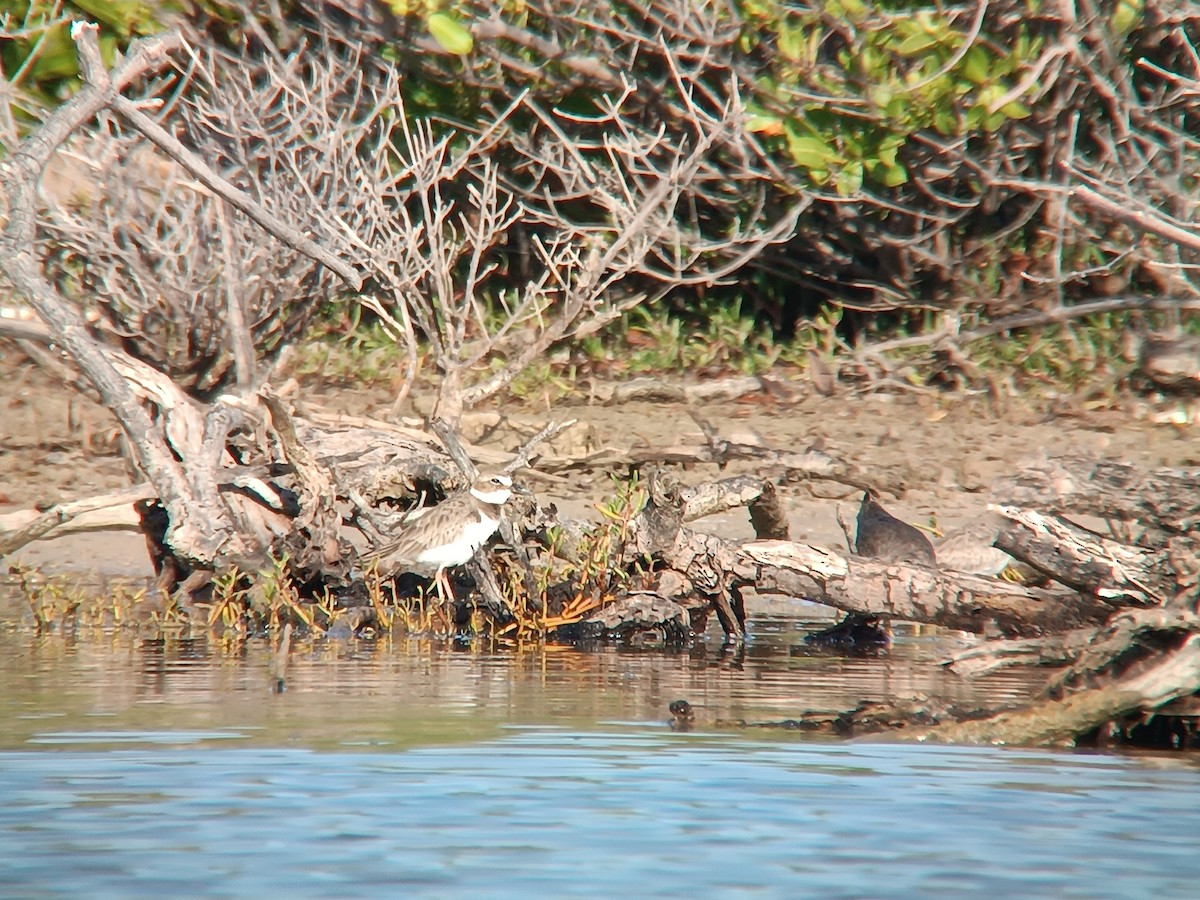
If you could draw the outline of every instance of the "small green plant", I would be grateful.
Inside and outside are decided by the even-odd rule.
[[[574,391],[579,372],[576,365],[569,363],[559,363],[549,360],[535,362],[510,384],[509,391],[516,399],[532,404],[543,404],[548,405],[555,401],[571,395]]]
[[[73,623],[84,598],[79,592],[68,589],[62,580],[45,578],[36,568],[16,564],[9,569],[15,577],[28,605],[38,632],[51,632]]]
[[[579,349],[582,356],[611,376],[620,377],[651,373],[762,374],[780,362],[783,349],[770,327],[744,312],[741,297],[718,299],[701,302],[684,313],[673,312],[664,305],[636,307],[623,319],[605,331],[582,341]]]
[[[347,312],[341,312],[345,307],[331,307],[329,314],[315,324],[298,344],[289,365],[290,372],[300,378],[315,376],[337,383],[364,386],[396,383],[405,363],[403,351],[396,341],[391,339],[377,320],[363,320],[360,307],[352,304]]]
[[[148,617],[140,614],[148,608],[146,589],[142,585],[107,581],[91,584],[72,583],[71,578],[65,575],[48,577],[34,567],[15,565],[9,567],[27,604],[37,632],[50,632],[81,627],[118,628],[140,625],[143,620],[162,627],[172,627],[178,616],[176,605],[169,600],[159,608],[150,610]]]
[[[313,613],[312,605],[302,601],[289,570],[289,557],[285,554],[271,558],[272,569],[261,572],[252,580],[251,585],[244,595],[256,626],[277,629],[287,622],[295,620],[312,630],[320,632],[324,630],[318,623]]]
[[[539,597],[529,597],[520,574],[515,570],[507,570],[501,583],[516,620],[498,633],[522,639],[543,635],[557,628],[577,623],[628,589],[632,578],[624,551],[632,522],[645,506],[647,495],[636,473],[625,480],[614,475],[614,493],[609,499],[594,506],[603,518],[570,548],[561,529],[553,529],[546,535],[545,546],[548,561],[534,571]]]
[[[124,49],[134,38],[163,31],[162,7],[167,4],[132,0],[11,0],[2,11],[6,16],[7,39],[0,42],[0,58],[13,86],[18,86],[29,96],[49,105],[65,100],[77,87],[79,76],[78,59],[75,46],[70,36],[71,20],[94,22],[100,26],[99,48],[106,65],[111,65],[118,51]]]
[[[1078,394],[1091,390],[1099,396],[1113,391],[1130,373],[1134,364],[1125,360],[1122,345],[1130,325],[1129,313],[1106,313],[1055,326],[986,338],[970,343],[964,348],[971,360],[985,373],[1013,373],[1024,388],[1039,387]]]
[[[287,624],[302,625],[311,631],[322,633],[333,615],[333,599],[327,594],[317,601],[306,600],[300,594],[289,567],[290,559],[285,554],[271,558],[271,568],[253,574],[245,573],[235,567],[215,576],[211,583],[211,593],[208,603],[196,603],[197,608],[207,606],[206,624],[211,629],[219,626],[225,631],[244,633],[278,630]]]
[[[742,51],[763,61],[751,128],[780,149],[815,187],[831,187],[844,196],[856,195],[868,182],[882,188],[897,188],[911,179],[904,157],[909,143],[919,132],[931,132],[947,139],[996,132],[1011,120],[1027,118],[1031,113],[1021,99],[1029,89],[1028,79],[1043,50],[1044,40],[1029,27],[1017,27],[1009,43],[972,40],[955,12],[902,3],[894,13],[888,4],[870,6],[858,0],[825,0],[812,6],[794,7],[767,2],[744,3],[745,23],[741,41]]]
[[[364,572],[364,583],[378,626],[382,631],[433,636],[447,636],[454,632],[454,612],[451,601],[443,598],[432,588],[420,588],[415,595],[400,595],[394,578],[381,576],[377,560]]]
[[[235,566],[213,577],[211,600],[206,624],[211,629],[220,623],[226,630],[239,628],[243,621],[246,609],[247,579]]]

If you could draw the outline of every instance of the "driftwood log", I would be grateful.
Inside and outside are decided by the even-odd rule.
[[[1026,708],[994,712],[933,708],[927,703],[874,704],[833,716],[818,714],[796,720],[799,727],[827,727],[845,734],[896,732],[922,740],[1006,743],[1065,743],[1121,739],[1139,730],[1164,732],[1173,746],[1197,746],[1195,724],[1200,711],[1200,622],[1194,528],[1200,473],[1190,470],[1141,471],[1128,465],[1073,458],[1042,461],[999,487],[1013,500],[1048,504],[1043,512],[1003,503],[993,507],[1007,522],[996,533],[994,544],[1055,581],[1054,588],[1020,587],[995,579],[874,561],[785,540],[768,539],[736,544],[690,530],[684,525],[696,489],[678,490],[661,478],[651,479],[648,502],[629,534],[637,553],[656,559],[657,596],[691,608],[695,625],[714,610],[728,633],[739,637],[744,620],[741,592],[747,587],[807,598],[850,612],[931,623],[1000,638],[977,646],[949,664],[957,671],[970,675],[1017,663],[1066,667]],[[703,496],[737,499],[749,505],[772,493],[768,481],[742,477],[705,486]],[[1068,513],[1107,517],[1126,540],[1098,534],[1068,520]],[[710,499],[706,507],[729,508]]]

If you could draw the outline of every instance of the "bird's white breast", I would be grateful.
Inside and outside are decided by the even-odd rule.
[[[462,526],[457,536],[448,535],[436,545],[421,551],[417,556],[415,562],[442,567],[460,565],[470,560],[476,551],[495,531],[499,524],[499,520],[482,513],[479,518]]]

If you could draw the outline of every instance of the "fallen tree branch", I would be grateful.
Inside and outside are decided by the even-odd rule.
[[[691,521],[730,510],[748,506],[760,500],[770,483],[756,475],[741,475],[714,482],[706,482],[696,486],[683,488],[680,493],[682,521]]]
[[[976,633],[996,632],[1007,637],[1031,637],[1101,622],[1111,613],[1111,607],[1092,598],[1070,596],[1016,586],[995,579],[944,573],[927,568],[877,562],[857,556],[844,557],[824,549],[786,541],[757,541],[741,545],[736,551],[745,562],[758,568],[753,582],[759,590],[801,597],[854,613],[934,624]]]
[[[292,416],[284,401],[265,385],[258,394],[270,415],[272,427],[279,438],[285,457],[294,468],[300,487],[302,515],[296,520],[296,525],[308,534],[308,540],[297,563],[306,568],[312,566],[320,570],[329,571],[344,566],[345,553],[339,539],[341,518],[336,506],[338,491],[334,472],[320,462],[300,439]],[[317,559],[308,558],[314,550]]]
[[[537,446],[544,442],[552,440],[578,423],[578,419],[569,419],[560,423],[551,422],[523,443],[514,456],[504,467],[502,471],[506,474],[511,474],[523,468],[530,466],[533,453]]]
[[[542,471],[557,472],[604,467],[638,468],[656,464],[722,463],[732,461],[753,461],[761,463],[764,468],[781,469],[789,475],[843,484],[860,491],[869,489],[898,492],[897,487],[879,479],[870,477],[857,466],[816,448],[799,451],[777,449],[765,446],[722,441],[716,452],[708,443],[701,445],[676,445],[654,448],[608,446],[596,451],[565,459],[548,459],[539,464]]]
[[[1132,464],[1079,457],[1056,457],[1027,464],[1017,474],[997,480],[992,493],[1008,504],[1038,509],[1052,513],[1078,513],[1125,522],[1138,522],[1147,532],[1147,539],[1152,541],[1167,534],[1184,534],[1200,526],[1200,468],[1146,470]]]
[[[1077,657],[1046,686],[1045,695],[1053,700],[1069,693],[1107,683],[1117,673],[1128,675],[1137,671],[1137,667],[1151,664],[1164,652],[1189,633],[1200,633],[1200,617],[1192,610],[1178,606],[1169,606],[1125,611],[1113,617],[1080,648]]]
[[[116,491],[75,501],[57,504],[34,518],[30,519],[30,512],[24,511],[0,516],[0,557],[4,557],[30,543],[46,536],[56,529],[86,514],[119,506],[130,506],[139,501],[154,499],[158,495],[152,484],[144,483]],[[15,530],[7,530],[23,519],[23,524],[15,525]],[[137,518],[131,518],[130,524],[134,524]]]
[[[198,495],[181,464],[175,459],[126,379],[119,374],[112,361],[115,351],[107,351],[94,339],[79,312],[45,279],[35,252],[37,225],[37,187],[49,160],[75,129],[108,105],[128,84],[161,66],[171,52],[183,45],[177,33],[139,40],[111,73],[95,66],[100,59],[96,25],[73,24],[71,34],[79,48],[84,85],[72,99],[57,109],[0,164],[7,194],[9,219],[0,237],[0,266],[89,380],[123,426],[140,465],[165,506],[171,510],[170,542],[180,554],[213,560],[226,548],[237,554],[243,549],[224,507],[214,495]]]
[[[798,386],[779,379],[763,376],[739,376],[689,383],[665,380],[658,377],[644,377],[598,387],[596,397],[607,407],[636,402],[693,404],[706,402],[735,400],[744,396],[763,393],[792,401],[799,393]]]
[[[964,678],[977,678],[1005,668],[1017,666],[1061,666],[1073,662],[1086,645],[1095,638],[1095,627],[1085,627],[1057,635],[1051,639],[1039,638],[990,640],[960,652],[942,663],[951,671]]]
[[[1111,721],[1142,711],[1149,711],[1200,690],[1200,634],[1190,634],[1177,647],[1159,656],[1156,664],[1140,673],[1105,686],[1083,691],[1061,699],[1049,700],[1019,710],[1002,712],[984,720],[959,722],[903,735],[916,740],[948,743],[993,744],[1072,745],[1081,737]]]
[[[1057,324],[1088,316],[1134,309],[1163,310],[1200,309],[1200,301],[1139,295],[1125,295],[1089,301],[1068,306],[1059,306],[1046,310],[1034,310],[1005,317],[969,330],[961,331],[956,327],[942,328],[927,333],[862,345],[855,353],[860,360],[865,356],[932,345],[944,340],[950,340],[959,345],[1016,330]]]
[[[1157,585],[1158,577],[1151,569],[1155,554],[1146,549],[1135,547],[1102,537],[1057,517],[1017,507],[992,505],[988,508],[1004,516],[1009,521],[999,532],[995,544],[1001,550],[1019,559],[1073,589],[1115,602],[1143,604],[1165,601],[1164,586]]]

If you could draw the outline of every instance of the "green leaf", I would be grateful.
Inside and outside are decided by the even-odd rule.
[[[912,103],[910,95],[902,94],[892,99],[883,111],[886,116],[896,123],[908,124],[912,117]]]
[[[832,148],[824,141],[818,137],[797,135],[790,127],[787,131],[787,140],[789,153],[796,164],[812,169],[819,168],[827,168],[829,163],[837,158]]]
[[[1110,27],[1113,32],[1122,36],[1128,34],[1140,20],[1142,16],[1142,0],[1120,0],[1110,20]]]
[[[841,4],[842,8],[850,19],[856,21],[860,20],[865,16],[866,10],[865,3],[861,0],[841,0]]]
[[[986,108],[990,115],[992,106],[1003,97],[1006,92],[1005,85],[998,83],[989,83],[981,88],[976,97],[976,103],[981,106]]]
[[[37,83],[63,78],[72,77],[78,74],[78,60],[76,48],[70,37],[67,26],[58,26],[46,32],[39,54],[29,72],[29,77],[32,82]]]
[[[896,52],[903,56],[917,56],[938,45],[938,41],[934,36],[927,33],[920,32],[909,35],[897,46]]]
[[[905,168],[901,165],[881,166],[873,173],[874,177],[888,187],[896,187],[905,183],[908,181],[908,174]]]
[[[806,29],[800,26],[781,25],[778,34],[778,49],[785,59],[794,62],[801,62],[807,57],[808,41],[808,34]]]
[[[942,135],[949,136],[957,134],[958,130],[958,121],[952,112],[943,109],[935,113],[933,123],[935,129]]]
[[[894,94],[890,86],[884,85],[877,85],[869,89],[868,95],[872,103],[879,109],[886,109],[894,98]]]
[[[1031,110],[1024,104],[1019,101],[1012,101],[999,108],[998,112],[1010,119],[1022,119],[1031,115]]]
[[[749,132],[776,136],[783,133],[783,120],[778,116],[766,114],[757,114],[751,116],[747,119],[746,128]]]
[[[989,58],[987,52],[977,45],[968,50],[964,57],[961,72],[968,80],[977,85],[984,84],[989,78]]]
[[[861,189],[864,176],[864,165],[860,162],[854,162],[846,165],[836,177],[835,182],[835,187],[838,194],[844,196],[852,195]]]
[[[431,14],[426,22],[429,33],[440,46],[449,53],[462,56],[470,53],[473,48],[473,37],[469,29],[450,15],[442,12]]]
[[[900,135],[891,135],[883,140],[880,144],[878,151],[878,157],[881,163],[887,167],[896,167],[896,162],[897,154],[899,150],[905,143],[905,138]]]
[[[94,20],[110,27],[122,37],[130,37],[134,32],[145,34],[160,28],[154,20],[153,13],[149,5],[138,0],[74,0],[74,5],[83,11]]]

